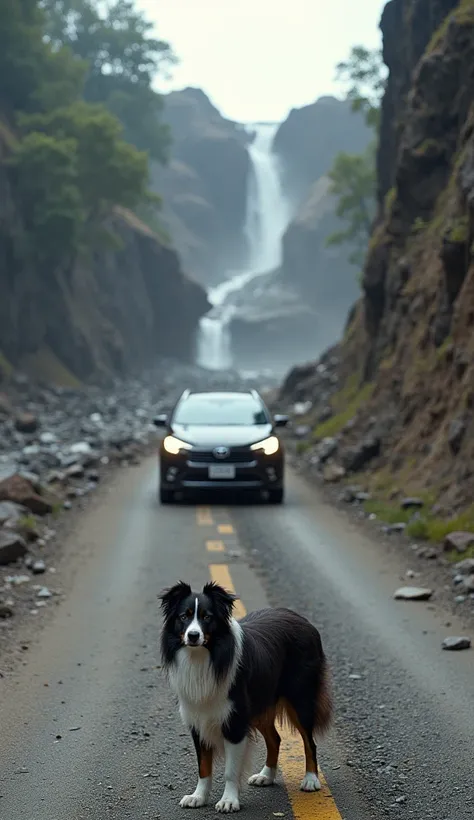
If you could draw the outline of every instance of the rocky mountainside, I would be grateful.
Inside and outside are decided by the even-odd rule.
[[[312,184],[327,173],[331,166],[335,155],[340,151],[357,154],[364,151],[371,137],[363,117],[353,113],[349,102],[339,100],[333,97],[325,96],[306,106],[291,110],[287,118],[280,126],[274,138],[274,150],[281,159],[285,192],[295,204],[296,209],[309,195]]]
[[[346,247],[327,247],[326,243],[328,236],[340,229],[340,223],[335,214],[336,203],[329,190],[331,181],[325,176],[321,176],[311,187],[308,195],[290,223],[283,237],[282,250],[281,280],[284,284],[293,285],[297,290],[305,303],[317,311],[320,346],[334,343],[338,338],[349,309],[360,293],[360,287],[357,276],[357,269],[348,262]]]
[[[293,373],[291,392],[311,402],[321,395],[327,406],[309,410],[309,438],[300,448],[313,453],[325,437],[334,438],[330,458],[344,471],[367,471],[363,480],[390,506],[403,494],[417,492],[423,511],[412,533],[420,537],[437,537],[445,527],[474,528],[474,392],[474,337],[472,331],[474,315],[474,0],[389,0],[382,16],[383,54],[390,73],[383,105],[380,146],[378,155],[379,209],[378,221],[370,245],[363,281],[363,297],[353,312],[336,355],[330,388],[322,391],[317,366],[303,374]],[[352,462],[345,456],[355,450],[364,455]],[[446,524],[445,517],[458,516]]]
[[[249,163],[246,147],[249,137],[242,127],[224,118],[200,89],[187,88],[181,91],[175,91],[166,96],[164,118],[171,128],[172,140],[170,163],[164,168],[156,166],[154,170],[154,185],[164,200],[163,219],[181,256],[185,269],[191,270],[199,280],[206,284],[224,279],[223,271],[232,266],[237,269],[244,263],[246,251],[244,229]]]
[[[73,265],[41,274],[28,263],[24,235],[7,167],[9,138],[4,125],[0,130],[0,215],[0,372],[18,367],[32,373],[37,377],[68,384],[129,374],[149,364],[162,355],[173,355],[188,361],[192,358],[195,331],[199,318],[209,308],[204,290],[184,275],[176,252],[160,243],[155,235],[130,212],[118,209],[109,226],[121,243],[116,249],[107,246]]]
[[[300,109],[293,109],[277,131],[274,142],[274,148],[281,160],[284,190],[294,204],[295,214],[283,237],[280,279],[284,287],[293,287],[304,303],[315,311],[317,333],[313,337],[314,349],[322,350],[326,344],[336,342],[350,307],[360,292],[356,268],[348,262],[346,247],[326,247],[327,237],[341,229],[341,224],[335,214],[335,202],[329,191],[330,182],[326,176],[338,152],[359,153],[365,151],[372,137],[362,116],[353,112],[349,103],[330,97],[324,97]]]

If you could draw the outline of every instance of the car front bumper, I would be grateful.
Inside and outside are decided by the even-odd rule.
[[[160,484],[163,489],[173,490],[196,490],[200,489],[235,490],[266,490],[279,489],[283,486],[284,458],[281,450],[273,456],[267,456],[249,451],[239,450],[231,451],[230,456],[223,462],[216,459],[207,451],[193,450],[173,456],[160,449]],[[232,468],[233,476],[229,478],[210,477],[210,471],[218,465]]]

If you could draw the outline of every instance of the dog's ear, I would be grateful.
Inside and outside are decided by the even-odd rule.
[[[165,590],[158,596],[161,601],[161,607],[166,620],[175,613],[180,602],[193,593],[188,583],[180,581],[172,587]]]
[[[235,601],[239,598],[237,596],[229,592],[215,582],[208,582],[203,588],[203,593],[208,596],[213,603],[217,616],[228,621],[230,619]]]

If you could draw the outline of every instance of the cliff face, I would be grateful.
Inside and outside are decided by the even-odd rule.
[[[371,139],[371,135],[362,117],[353,113],[349,103],[332,97],[323,97],[311,104],[291,111],[276,133],[274,141],[274,150],[280,158],[282,165],[284,187],[287,194],[298,207],[309,194],[312,183],[327,173],[331,166],[335,155],[340,151],[357,154],[363,152]]]
[[[336,342],[349,308],[360,292],[356,269],[347,261],[345,248],[327,247],[326,242],[328,236],[341,227],[335,213],[335,202],[329,191],[330,181],[324,175],[312,185],[308,196],[287,229],[283,237],[282,280],[296,287],[304,302],[312,306],[319,314],[318,324],[320,340],[326,338],[326,344]]]
[[[109,226],[120,239],[120,248],[102,250],[70,267],[59,270],[37,271],[29,265],[24,236],[5,166],[0,163],[0,351],[3,362],[29,370],[37,376],[53,380],[95,380],[135,372],[164,354],[191,361],[193,352],[194,334],[199,318],[209,308],[203,289],[184,275],[175,251],[161,245],[153,233],[127,211],[117,212]],[[8,155],[8,135],[3,126],[0,136],[2,160]]]
[[[450,512],[472,505],[474,490],[474,212],[474,1],[390,0],[383,15],[384,56],[391,74],[384,102],[379,157],[379,220],[370,245],[363,281],[364,298],[353,314],[340,350],[340,396],[355,373],[370,386],[349,427],[338,430],[341,448],[378,430],[380,453],[370,464],[388,485],[406,491],[410,488],[428,489],[438,501],[438,511]]]
[[[274,149],[280,157],[284,190],[295,206],[295,214],[283,236],[281,274],[282,283],[295,289],[304,303],[310,305],[317,315],[315,332],[313,336],[314,351],[336,341],[341,331],[349,308],[359,294],[358,270],[347,261],[347,247],[326,247],[327,237],[342,227],[335,214],[335,202],[329,191],[330,182],[326,176],[338,152],[360,153],[366,150],[372,135],[361,116],[352,112],[350,104],[325,96],[309,106],[292,110],[277,132],[274,142]]]
[[[186,268],[192,270],[201,282],[207,283],[224,279],[224,272],[231,267],[239,268],[245,260],[246,250],[244,231],[249,161],[246,145],[249,138],[243,128],[224,118],[201,90],[189,88],[171,93],[165,98],[165,118],[172,131],[171,161],[167,168],[154,168],[155,189],[164,197],[164,220]]]

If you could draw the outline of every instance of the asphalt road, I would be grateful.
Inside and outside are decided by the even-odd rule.
[[[447,634],[463,633],[461,625],[432,604],[394,601],[393,593],[406,569],[403,557],[385,555],[384,549],[355,530],[298,478],[289,474],[287,503],[280,508],[261,505],[182,505],[160,508],[156,498],[156,464],[150,460],[137,469],[120,474],[98,506],[86,513],[68,549],[70,590],[29,650],[24,665],[0,681],[0,817],[6,820],[46,820],[180,818],[187,811],[178,807],[180,797],[194,788],[196,778],[193,746],[179,719],[159,665],[158,640],[160,625],[157,592],[180,578],[200,587],[210,575],[234,587],[241,597],[241,612],[269,603],[287,605],[310,617],[319,626],[333,671],[337,714],[333,732],[320,746],[320,761],[327,786],[319,795],[300,793],[301,751],[295,739],[285,738],[278,785],[269,789],[245,788],[241,817],[263,820],[279,817],[301,820],[365,820],[384,817],[447,820],[466,820],[474,815],[474,652],[442,653],[440,643]],[[217,817],[212,805],[196,811],[203,820]],[[220,772],[212,794],[216,801],[221,795]]]

